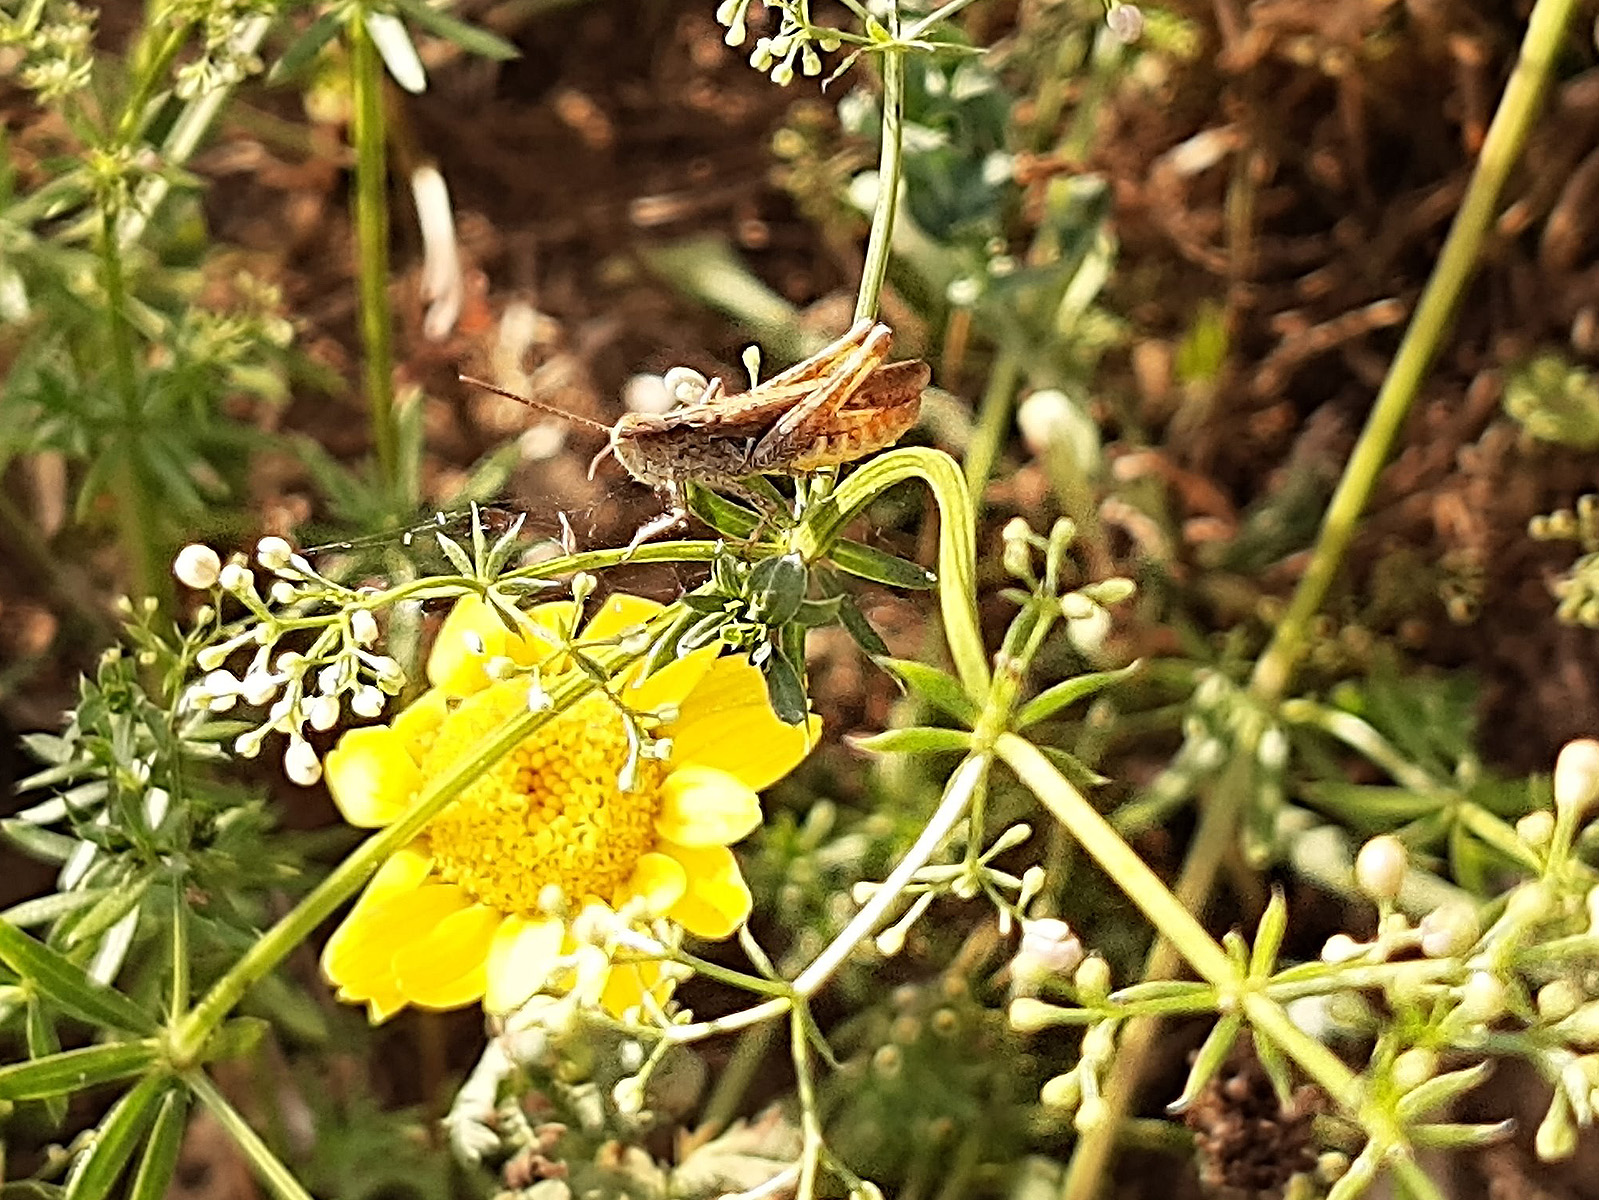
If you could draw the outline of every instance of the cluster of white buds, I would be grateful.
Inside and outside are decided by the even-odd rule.
[[[255,563],[274,576],[267,596],[277,608],[337,602],[339,611],[330,613],[307,650],[278,649],[279,639],[292,628],[306,628],[305,622],[282,623],[258,594],[254,574],[241,554],[224,565],[215,551],[201,544],[184,547],[173,564],[174,575],[185,585],[199,589],[218,589],[239,598],[255,618],[232,628],[240,630],[198,650],[195,661],[204,676],[184,693],[185,706],[221,714],[240,704],[267,709],[263,722],[236,737],[233,751],[246,758],[258,755],[268,735],[276,731],[287,736],[284,771],[293,782],[308,786],[321,779],[321,762],[305,734],[332,730],[346,708],[358,718],[380,717],[389,697],[401,693],[406,675],[394,658],[373,652],[381,633],[375,613],[359,604],[362,595],[326,581],[284,538],[268,536],[256,544]],[[241,676],[223,667],[233,655],[254,648],[254,655]]]

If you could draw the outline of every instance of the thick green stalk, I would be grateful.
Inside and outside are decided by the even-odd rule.
[[[138,465],[137,448],[143,440],[143,415],[132,335],[127,318],[127,290],[121,250],[115,238],[116,206],[102,196],[101,227],[99,239],[111,350],[111,372],[122,407],[122,422],[125,432],[113,452],[119,457],[113,483],[119,498],[116,512],[119,534],[131,574],[130,593],[155,596],[166,602],[171,592],[156,543],[156,525],[151,498]]]
[[[347,27],[351,53],[351,82],[354,107],[353,136],[356,160],[354,200],[365,383],[378,478],[391,505],[400,499],[398,433],[392,395],[392,318],[388,297],[389,269],[389,226],[382,62],[366,25],[364,5],[351,12]]]
[[[1362,513],[1430,362],[1448,331],[1475,268],[1482,242],[1494,218],[1498,196],[1532,125],[1576,0],[1537,0],[1529,20],[1518,60],[1490,126],[1459,211],[1364,428],[1329,505],[1312,557],[1268,648],[1256,664],[1250,686],[1256,695],[1271,701],[1283,696],[1312,621],[1338,572]]]

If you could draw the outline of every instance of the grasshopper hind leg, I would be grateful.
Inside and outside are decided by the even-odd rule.
[[[629,561],[644,543],[686,524],[690,514],[681,488],[671,487],[659,490],[669,506],[666,511],[644,523],[634,534],[625,551],[622,562]]]

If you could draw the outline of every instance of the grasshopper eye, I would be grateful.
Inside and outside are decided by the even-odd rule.
[[[668,394],[676,405],[684,405],[698,403],[704,398],[710,384],[706,377],[697,371],[685,366],[677,366],[668,370],[663,377],[663,383]]]

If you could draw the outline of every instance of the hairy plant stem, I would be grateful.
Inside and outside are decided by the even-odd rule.
[[[390,506],[400,501],[398,432],[393,402],[392,319],[388,297],[389,267],[389,225],[385,126],[383,108],[383,69],[379,53],[365,23],[365,5],[357,5],[346,26],[350,45],[350,76],[354,108],[352,132],[356,157],[354,198],[363,352],[363,372],[376,464],[376,476]]]
[[[198,1058],[208,1039],[253,984],[268,973],[344,901],[351,896],[385,860],[416,837],[430,820],[447,804],[523,740],[600,686],[599,680],[584,672],[572,672],[549,687],[550,708],[519,713],[507,720],[447,772],[431,780],[404,816],[368,839],[281,920],[251,946],[212,987],[205,997],[172,1029],[169,1056],[176,1067],[184,1069]],[[589,655],[598,668],[612,676],[643,653],[609,646]],[[675,605],[654,616],[648,626],[658,630],[679,613]]]
[[[1502,186],[1526,139],[1575,5],[1574,0],[1536,0],[1517,62],[1493,119],[1461,205],[1435,267],[1328,508],[1309,565],[1250,680],[1250,692],[1268,704],[1284,696],[1313,620],[1340,568],[1364,508],[1431,361],[1448,330],[1471,277]],[[1091,1200],[1104,1186],[1118,1125],[1129,1110],[1155,1042],[1158,1022],[1143,1019],[1127,1026],[1106,1093],[1109,1117],[1077,1142],[1061,1193],[1062,1200]],[[1192,912],[1203,911],[1224,858],[1236,835],[1238,819],[1249,796],[1255,745],[1237,745],[1234,763],[1218,786],[1208,789],[1202,817],[1175,891],[1179,901]],[[1181,966],[1183,955],[1166,940],[1158,940],[1146,963],[1145,980],[1168,978]]]

